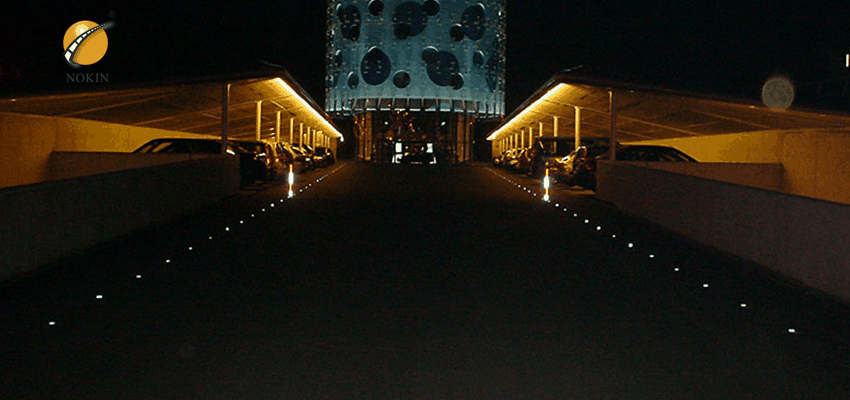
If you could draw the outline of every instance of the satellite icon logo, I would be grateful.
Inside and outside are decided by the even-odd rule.
[[[102,59],[106,52],[108,45],[108,39],[104,28],[110,28],[113,22],[109,22],[99,25],[91,21],[80,21],[71,25],[66,31],[64,38],[64,57],[69,64],[74,67],[79,67],[82,65],[90,65],[95,63]]]

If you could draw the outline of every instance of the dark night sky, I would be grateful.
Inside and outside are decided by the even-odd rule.
[[[731,1],[629,2],[604,0],[575,2],[508,0],[506,107],[510,112],[557,71],[584,64],[583,73],[602,78],[753,99],[758,99],[760,86],[770,75],[783,74],[800,86],[813,81],[846,77],[844,54],[850,50],[850,7],[840,2],[761,2]],[[157,80],[172,76],[210,75],[231,71],[257,70],[260,59],[284,66],[317,101],[323,102],[326,1],[320,0],[260,2],[175,2],[92,2],[78,8],[66,6],[66,13],[59,13],[53,3],[28,2],[20,12],[6,13],[0,58],[4,96],[34,88],[53,90],[67,88],[61,41],[65,30],[75,21],[86,19],[101,23],[112,19],[116,25],[108,31],[110,47],[104,59],[84,71],[110,73],[110,84]]]

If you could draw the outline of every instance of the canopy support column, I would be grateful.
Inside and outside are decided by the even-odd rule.
[[[221,153],[225,155],[227,150],[228,132],[228,123],[229,105],[230,89],[230,85],[231,84],[227,83],[222,86],[222,107],[221,130]]]
[[[256,104],[256,114],[255,135],[257,141],[261,140],[261,126],[262,104],[262,100],[258,100]]]
[[[576,106],[575,109],[575,127],[574,125],[575,133],[575,149],[578,149],[581,145],[581,113],[580,108]]]
[[[553,118],[553,137],[558,137],[558,118],[559,117],[555,116]]]
[[[616,108],[615,97],[612,89],[609,93],[609,102],[610,124],[610,160],[616,160],[616,145],[617,141],[616,132]]]
[[[276,114],[275,138],[275,143],[280,142],[280,138],[281,120],[281,111],[277,111]]]

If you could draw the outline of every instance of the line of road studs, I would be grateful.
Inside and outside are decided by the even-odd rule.
[[[542,193],[541,200],[553,205],[555,209],[560,210],[569,215],[569,211],[566,206],[559,203],[553,203],[549,192],[551,185],[551,180],[547,171],[541,182]],[[521,191],[533,197],[537,197],[537,193],[534,188],[529,188],[522,183],[518,182],[507,176],[503,175],[492,168],[488,167],[488,171],[499,177],[506,182],[512,185]],[[573,219],[582,222],[595,232],[600,233],[603,231],[603,226],[592,224],[590,219],[586,218],[582,220],[578,212],[572,212]],[[637,250],[636,244],[632,241],[625,241],[626,251],[631,251],[637,256],[642,255]],[[736,305],[737,308],[749,310],[752,309],[752,304],[745,302],[741,302]],[[785,330],[787,334],[796,335],[800,333],[795,327],[789,327]],[[712,288],[711,283],[703,281],[701,285],[701,290],[708,290]],[[658,256],[653,253],[647,253],[643,255],[649,259],[658,260]],[[672,272],[676,274],[681,274],[684,270],[679,267],[673,267]],[[614,231],[610,233],[610,239],[617,239],[617,235]]]
[[[224,224],[223,229],[216,231],[222,234],[217,236],[215,231],[210,233],[207,237],[207,242],[213,241],[217,238],[220,238],[234,231],[238,225],[245,225],[246,218]],[[299,194],[305,192],[346,166],[346,164],[341,164],[334,169],[318,178],[313,182],[307,184],[298,189]],[[295,197],[294,186],[296,182],[296,178],[291,165],[287,177],[287,199],[292,199]],[[258,216],[271,211],[275,206],[275,201],[266,206],[262,206],[256,211],[250,214],[249,218],[254,219]],[[48,319],[46,326],[55,327],[60,325],[61,318]],[[175,268],[176,260],[169,257],[164,259],[163,264],[171,268]],[[99,302],[106,300],[106,296],[101,292],[97,292],[94,296],[94,299]],[[140,273],[136,273],[131,276],[134,281],[144,281],[144,276]],[[194,252],[195,246],[184,246],[187,252]],[[284,203],[286,199],[280,198],[278,203]]]

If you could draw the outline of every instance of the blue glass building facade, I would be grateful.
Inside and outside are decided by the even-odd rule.
[[[471,127],[476,120],[497,118],[504,115],[505,0],[428,0],[420,1],[398,0],[329,0],[327,12],[327,40],[326,111],[333,115],[354,118],[359,158],[364,160],[393,161],[400,151],[429,147],[449,161],[463,162],[471,158]]]

